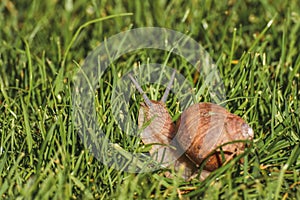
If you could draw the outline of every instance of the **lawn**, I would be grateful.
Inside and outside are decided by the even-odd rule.
[[[25,1],[2,0],[0,4],[0,152],[0,199],[287,199],[300,199],[300,11],[299,0],[280,1],[276,0],[217,1],[209,0],[172,1],[160,0],[148,1],[102,0],[85,1],[81,0],[45,1],[34,0],[29,3]],[[149,146],[143,144],[138,134],[137,119],[142,97],[130,83],[127,74],[131,73],[141,79],[142,88],[150,99],[160,100],[165,87],[158,82],[170,77],[172,69],[176,69],[177,75],[173,90],[165,103],[174,122],[189,105],[200,102],[214,102],[244,119],[254,130],[254,138],[244,152],[212,173],[203,182],[197,179],[185,180],[169,169],[148,170],[143,168],[148,158]],[[131,34],[138,28],[144,28],[144,35],[137,37]],[[166,170],[172,173],[172,177],[165,177]],[[154,33],[146,27],[158,27]],[[135,153],[145,156],[136,160]],[[179,46],[168,43],[168,38]]]

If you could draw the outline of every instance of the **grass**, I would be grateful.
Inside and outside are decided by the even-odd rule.
[[[297,0],[281,1],[203,1],[133,1],[127,2],[122,0],[86,2],[82,0],[50,1],[33,1],[29,3],[6,0],[0,2],[0,91],[0,198],[5,199],[152,199],[176,199],[180,198],[203,199],[300,199],[300,99],[300,59],[299,52],[300,6]],[[156,26],[169,28],[189,35],[203,46],[217,64],[226,92],[226,108],[245,119],[255,131],[254,143],[242,156],[245,162],[239,163],[237,158],[212,173],[210,177],[204,181],[193,180],[186,182],[179,178],[165,178],[162,169],[152,173],[131,173],[118,170],[103,164],[92,155],[78,136],[78,124],[74,122],[72,96],[75,76],[87,55],[106,39],[122,31],[145,26]],[[130,161],[126,151],[148,151],[133,133],[129,136],[118,128],[111,105],[112,93],[117,90],[117,79],[139,63],[165,63],[183,74],[194,88],[196,101],[212,101],[205,89],[200,90],[204,79],[183,59],[168,52],[157,50],[142,49],[127,54],[114,61],[99,80],[99,88],[96,95],[99,126],[114,145],[110,151],[125,152],[124,155],[117,158],[126,164]],[[164,89],[154,84],[147,84],[142,87],[152,99],[159,99]],[[130,98],[130,115],[134,121],[137,117],[141,96],[137,93]],[[166,102],[175,121],[180,115],[176,95],[172,94]]]

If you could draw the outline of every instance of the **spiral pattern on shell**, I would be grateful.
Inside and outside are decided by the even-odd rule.
[[[181,147],[185,150],[188,157],[198,164],[203,163],[201,162],[219,146],[232,141],[241,140],[248,140],[253,138],[253,131],[247,123],[240,117],[229,112],[224,108],[218,105],[210,103],[199,103],[191,106],[186,110],[182,114],[179,121],[177,123],[177,133],[176,138]],[[228,144],[222,147],[223,152],[225,156],[225,160],[228,160],[232,154],[242,152],[245,146],[243,142],[237,142]],[[221,155],[219,151],[216,151],[208,160],[205,165],[205,169],[211,171],[215,170],[223,164]]]

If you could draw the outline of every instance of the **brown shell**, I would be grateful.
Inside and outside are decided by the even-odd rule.
[[[237,140],[245,140],[253,138],[253,131],[243,119],[229,112],[224,108],[215,104],[209,103],[199,103],[191,106],[183,112],[177,124],[177,133],[176,138],[181,147],[185,150],[188,157],[198,165],[202,163],[205,158],[207,158],[210,153],[216,150],[216,153],[211,156],[207,161],[204,169],[211,171],[215,170],[223,164],[220,150],[216,149],[217,147],[225,143]],[[244,150],[244,143],[240,142],[241,143],[234,143],[223,146],[222,149],[225,155],[225,159],[226,161],[230,159],[234,153],[239,153]]]

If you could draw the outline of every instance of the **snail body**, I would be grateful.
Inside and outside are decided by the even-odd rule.
[[[249,140],[253,139],[253,131],[249,125],[240,117],[231,113],[224,108],[218,105],[210,103],[198,103],[191,106],[182,113],[178,121],[174,124],[165,104],[166,100],[175,77],[175,70],[161,100],[159,101],[150,100],[146,95],[135,79],[130,74],[129,76],[137,89],[143,96],[144,100],[139,111],[138,124],[139,128],[142,129],[141,138],[144,144],[152,144],[150,152],[154,159],[162,164],[162,166],[167,167],[173,164],[176,171],[183,167],[183,178],[187,179],[196,173],[198,166],[205,160],[204,170],[208,172],[199,179],[204,179],[208,173],[220,167],[225,162],[231,159],[233,155],[243,152],[245,145],[243,142],[233,142],[238,140]],[[228,142],[232,143],[222,146],[222,152],[216,148]]]

